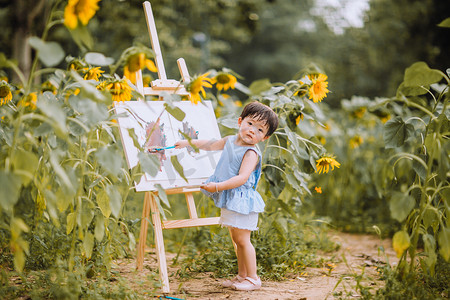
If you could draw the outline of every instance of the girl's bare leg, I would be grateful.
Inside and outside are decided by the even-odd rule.
[[[236,255],[238,262],[238,275],[242,277],[243,278],[247,277],[247,272],[244,264],[243,263],[242,259],[240,259],[237,246],[233,238],[232,227],[228,227],[229,231],[232,241]]]
[[[239,276],[244,277],[250,277],[256,280],[258,279],[257,272],[256,259],[256,255],[255,250],[253,246],[250,241],[251,231],[243,229],[234,228],[230,228],[231,235],[233,240],[236,245],[237,249],[238,266],[239,272]]]

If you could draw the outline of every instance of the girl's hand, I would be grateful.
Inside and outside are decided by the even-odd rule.
[[[214,193],[218,191],[217,186],[218,183],[214,182],[210,182],[205,185],[201,185],[200,187],[205,190],[211,193]]]
[[[178,141],[174,144],[176,149],[180,149],[188,146],[189,144],[190,143],[186,140],[181,140],[179,141]]]

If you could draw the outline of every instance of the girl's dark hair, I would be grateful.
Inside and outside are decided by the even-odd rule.
[[[279,123],[277,114],[269,107],[259,102],[255,101],[250,103],[245,106],[240,116],[242,120],[246,117],[253,117],[259,120],[263,120],[268,127],[268,130],[266,136],[271,136],[277,128]]]

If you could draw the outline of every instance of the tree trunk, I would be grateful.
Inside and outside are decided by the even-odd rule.
[[[40,21],[46,19],[45,13],[46,9],[45,0],[41,0],[37,1],[33,0],[15,0],[12,7],[13,21],[13,25],[15,29],[13,40],[12,58],[18,62],[18,66],[27,80],[31,70],[32,58],[32,53],[31,48],[27,41],[28,38],[33,35],[38,35],[42,33],[43,25],[44,23]],[[40,17],[38,22],[34,22],[38,16]],[[13,80],[17,82],[18,78],[13,78]]]

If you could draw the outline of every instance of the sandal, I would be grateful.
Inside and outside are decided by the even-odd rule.
[[[238,275],[235,275],[237,276],[230,280],[231,279],[229,279],[223,282],[222,281],[222,286],[225,287],[230,287],[235,283],[239,283],[245,280],[246,279]]]
[[[243,281],[234,283],[231,287],[236,290],[247,291],[260,289],[262,284],[261,283],[259,276],[257,280],[254,279],[249,277],[246,277]]]

